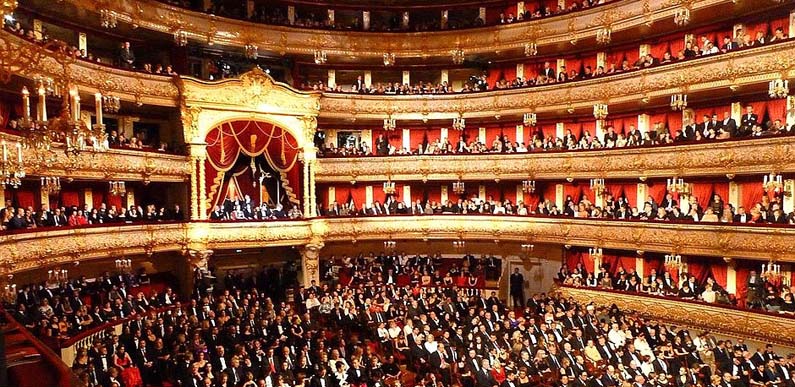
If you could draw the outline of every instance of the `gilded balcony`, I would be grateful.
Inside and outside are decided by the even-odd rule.
[[[321,218],[310,220],[226,223],[166,223],[119,225],[34,231],[0,236],[0,275],[93,259],[193,249],[229,249],[312,244],[319,246],[331,242],[351,242],[389,238],[405,240],[477,240],[584,246],[598,246],[608,249],[670,253],[672,241],[676,241],[678,252],[683,255],[730,257],[791,262],[795,249],[791,242],[795,235],[795,228],[783,227],[657,223],[653,222],[506,216],[405,216],[362,218]]]

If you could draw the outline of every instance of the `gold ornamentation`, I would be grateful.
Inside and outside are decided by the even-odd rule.
[[[559,286],[555,292],[566,299],[572,299],[583,304],[592,303],[607,307],[614,305],[625,311],[631,311],[641,316],[684,327],[710,331],[732,337],[751,338],[760,342],[773,343],[790,347],[795,346],[795,326],[788,318],[717,306],[704,303],[696,303],[641,295],[600,290]]]

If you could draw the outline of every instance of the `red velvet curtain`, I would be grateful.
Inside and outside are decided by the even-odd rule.
[[[688,274],[694,276],[697,283],[701,284],[706,280],[710,273],[710,264],[701,260],[704,258],[693,257],[692,259],[688,259],[687,268]]]
[[[619,263],[619,257],[615,255],[605,254],[604,253],[602,257],[602,266],[606,268],[609,273],[614,274],[618,271]]]
[[[758,115],[761,124],[761,121],[765,116],[767,109],[768,101],[756,101],[754,102],[749,102],[744,105],[749,105],[753,107],[754,111],[754,113]],[[743,109],[743,114],[745,114],[745,106]],[[738,124],[739,126],[739,121]]]
[[[763,196],[766,194],[762,186],[761,181],[743,181],[737,183],[741,200],[741,205],[745,207],[747,214],[756,203],[761,201]]]
[[[710,273],[713,278],[719,285],[725,289],[727,285],[728,266],[725,262],[721,261],[715,261],[710,267]]]
[[[624,270],[628,272],[632,270],[637,270],[636,265],[636,257],[632,256],[620,256],[619,259],[618,266],[624,268]]]
[[[653,270],[659,273],[664,270],[664,266],[663,259],[659,257],[652,257],[646,256],[648,257],[644,257],[644,276],[649,276]]]
[[[28,189],[20,187],[16,189],[6,189],[5,193],[11,198],[12,202],[15,206],[24,208],[31,207],[38,208],[38,204],[34,194],[33,190]]]
[[[724,204],[728,204],[729,194],[729,182],[717,182],[713,184],[713,195],[716,194],[720,196],[724,203]]]
[[[748,277],[750,276],[751,266],[741,264],[739,260],[736,269],[736,295],[738,307],[742,308],[746,307],[747,285]]]
[[[250,157],[256,157],[262,155],[273,170],[280,174],[281,186],[284,187],[286,197],[293,204],[300,205],[301,189],[301,174],[302,168],[298,161],[298,154],[300,150],[296,139],[286,130],[270,123],[258,121],[235,121],[224,123],[209,131],[205,140],[207,144],[206,179],[208,190],[208,198],[212,202],[207,211],[211,211],[214,205],[223,201],[226,192],[225,188],[231,176],[225,176],[237,164],[240,153]],[[239,172],[241,177],[250,174]]]
[[[709,183],[702,183],[698,182],[690,184],[692,188],[691,195],[693,197],[695,197],[701,208],[705,208],[709,203],[712,197],[713,189],[713,184]]]
[[[786,99],[775,99],[767,102],[767,108],[768,114],[770,121],[774,121],[779,118],[782,122],[782,123],[786,123]]]
[[[569,270],[572,270],[577,267],[578,264],[583,262],[583,252],[567,251],[566,254],[566,265]]]
[[[6,128],[9,121],[10,113],[10,109],[9,107],[4,101],[0,101],[0,128]]]
[[[666,182],[662,181],[657,181],[652,183],[648,183],[648,191],[647,189],[648,196],[652,196],[656,203],[660,203],[665,197],[667,190]],[[636,203],[640,210],[642,210],[642,203]],[[643,198],[644,202],[649,199]]]
[[[594,137],[596,136],[596,122],[594,121],[587,121],[581,123],[581,128],[583,135],[586,131],[589,133]],[[600,139],[601,143],[602,139]]]
[[[516,79],[516,66],[514,65],[508,65],[510,66],[506,66],[503,70],[503,77],[506,81],[511,82]]]
[[[568,184],[564,184],[564,203],[566,198],[570,196],[572,200],[577,204],[580,200],[581,196],[583,192],[583,188],[580,184],[576,185],[570,183]]]

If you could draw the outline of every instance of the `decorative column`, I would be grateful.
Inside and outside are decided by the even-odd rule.
[[[648,185],[642,182],[637,184],[637,191],[635,207],[637,207],[641,212],[643,209],[643,203],[645,202],[647,195],[648,189]]]
[[[304,156],[303,165],[303,215],[305,219],[311,217],[311,209],[312,205],[310,199],[310,180],[309,176],[310,172],[309,162]]]
[[[199,220],[199,208],[198,204],[199,200],[198,178],[197,163],[197,158],[192,156],[191,157],[191,168],[190,181],[191,187],[190,206],[190,210],[191,220]]]
[[[370,11],[363,11],[362,16],[362,20],[363,30],[367,31],[368,30],[370,29]]]
[[[402,73],[402,80],[403,84],[409,85],[411,84],[410,77],[410,71],[406,70],[405,69]]]
[[[207,198],[207,190],[205,177],[205,173],[206,163],[205,164],[206,157],[199,157],[197,161],[198,161],[198,201],[199,219],[204,220],[208,219]]]
[[[563,211],[564,202],[565,198],[564,193],[564,185],[562,184],[556,184],[555,187],[555,204],[559,211]]]
[[[311,217],[316,217],[319,215],[317,209],[316,183],[315,182],[315,168],[317,164],[317,160],[312,160],[310,164],[309,173],[309,186],[310,214]]]
[[[330,88],[335,88],[336,86],[336,74],[335,70],[331,69],[327,71],[327,86]]]
[[[449,83],[449,72],[447,69],[443,69],[442,71],[441,69],[440,82],[441,83],[445,83],[445,82]]]
[[[295,23],[295,6],[291,5],[288,5],[287,13],[288,21],[290,25],[294,25]]]
[[[320,283],[319,268],[319,259],[320,251],[324,246],[323,242],[319,241],[314,241],[311,243],[300,249],[302,268],[302,275],[303,279],[302,284],[305,288],[311,286],[313,280],[316,285]]]
[[[447,26],[449,14],[449,11],[447,10],[442,10],[441,13],[441,28],[446,30]]]
[[[208,262],[214,253],[213,250],[201,248],[203,249],[189,249],[184,252],[188,265],[180,265],[182,268],[178,270],[181,294],[188,295],[193,294],[195,282],[197,279],[201,280],[208,269]]]
[[[736,294],[737,287],[736,268],[736,262],[732,258],[728,257],[723,258],[727,265],[727,270],[726,291],[731,294]]]
[[[370,71],[365,71],[363,80],[366,87],[369,88],[371,87],[372,81],[372,72]]]

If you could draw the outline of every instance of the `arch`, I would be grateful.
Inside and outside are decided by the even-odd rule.
[[[212,211],[214,206],[222,204],[230,190],[251,196],[253,207],[267,201],[276,204],[300,206],[301,184],[302,164],[299,164],[299,156],[302,152],[300,137],[296,138],[291,131],[269,120],[241,119],[241,120],[225,120],[206,132],[204,139],[205,143],[205,181],[209,203],[208,210]],[[276,197],[272,196],[259,179],[272,173],[276,175]],[[283,196],[287,200],[273,200]]]

